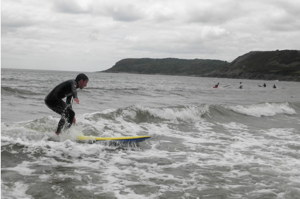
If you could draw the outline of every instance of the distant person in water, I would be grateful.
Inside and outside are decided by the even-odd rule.
[[[264,82],[263,87],[266,87],[266,84]]]
[[[243,89],[243,86],[241,81],[240,84],[239,89]]]
[[[219,83],[218,83],[212,88],[218,88]]]
[[[81,73],[82,74],[77,75],[76,79],[66,80],[68,81],[63,82],[58,85],[46,96],[45,100],[45,104],[52,110],[62,116],[58,124],[58,125],[56,132],[55,132],[58,136],[61,132],[62,128],[70,128],[72,124],[76,124],[75,113],[72,109],[72,105],[71,102],[72,98],[78,104],[79,104],[79,100],[77,96],[77,91],[75,90],[79,88],[82,89],[87,86],[87,84],[89,80],[87,76],[85,74]],[[66,97],[66,101],[65,103],[62,99]],[[65,125],[65,124],[67,120],[67,125]]]
[[[274,84],[273,88],[276,89],[276,85]]]

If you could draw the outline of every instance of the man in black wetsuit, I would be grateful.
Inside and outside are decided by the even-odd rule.
[[[73,96],[73,100],[78,104],[79,104],[79,102],[76,89],[78,88],[82,89],[87,86],[87,84],[89,80],[87,76],[82,73],[77,76],[75,80],[68,80],[58,85],[46,96],[45,100],[45,104],[52,110],[57,113],[61,115],[61,118],[58,124],[58,125],[57,129],[55,133],[59,135],[67,119],[67,124],[64,128],[69,128],[74,122],[74,125],[76,121],[75,117],[75,113],[72,109],[72,107],[71,100]],[[66,97],[66,101],[65,103],[62,99]]]

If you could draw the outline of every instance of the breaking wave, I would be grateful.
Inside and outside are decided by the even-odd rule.
[[[184,123],[195,122],[203,120],[204,118],[217,116],[232,117],[240,117],[240,115],[248,116],[261,117],[263,116],[268,117],[277,115],[282,114],[293,115],[297,114],[297,105],[292,105],[288,103],[262,103],[264,104],[241,105],[227,106],[229,105],[212,105],[204,104],[196,106],[179,106],[159,108],[145,107],[146,106],[136,105],[124,108],[114,109],[108,109],[100,112],[96,112],[89,114],[87,114],[90,119],[95,120],[103,119],[116,120],[116,118],[121,118],[128,122],[141,123],[145,122],[150,123],[152,122],[157,123],[164,121],[167,122],[167,121],[180,123]]]
[[[295,110],[291,107],[289,103],[264,103],[262,104],[257,104],[244,106],[240,105],[232,106],[226,106],[226,108],[235,112],[251,116],[259,117],[266,116],[274,116],[278,114],[286,114],[290,115],[297,114]]]
[[[116,118],[121,117],[125,120],[137,123],[141,123],[145,122],[152,123],[150,122],[158,123],[162,121],[183,122],[191,122],[199,120],[203,115],[209,111],[209,105],[205,105],[198,106],[178,106],[174,107],[156,108],[142,106],[138,105],[132,106],[125,108],[103,110],[105,111],[90,114],[90,118],[96,120],[100,118],[115,120]]]

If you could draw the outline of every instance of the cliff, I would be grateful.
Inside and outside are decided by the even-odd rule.
[[[111,68],[101,72],[122,73],[151,74],[176,75],[196,76],[209,77],[231,78],[246,79],[258,79],[273,80],[296,81],[300,81],[300,50],[278,50],[276,51],[256,51],[250,52],[236,58],[233,62],[229,63],[225,61],[216,60],[198,59],[189,60],[172,58],[158,59],[143,58],[141,59],[124,59],[119,61]]]
[[[119,61],[111,68],[101,72],[122,73],[126,73],[149,74],[154,74],[173,75],[202,76],[210,73],[215,70],[223,67],[228,65],[228,62],[224,61],[216,60],[207,60],[197,59],[191,60],[171,58],[159,59],[142,58],[140,59],[124,59]]]
[[[300,81],[300,51],[296,50],[284,50],[280,51],[256,51],[247,53],[237,58],[231,63],[227,66],[216,70],[209,74],[208,76],[215,77],[238,78],[243,79],[256,79],[279,80],[296,81]]]

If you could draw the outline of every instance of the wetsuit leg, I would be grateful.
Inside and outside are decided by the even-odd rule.
[[[64,101],[60,100],[45,100],[45,104],[52,110],[62,116],[58,124],[57,131],[55,132],[60,133],[66,122],[67,119],[68,125],[64,127],[69,128],[70,128],[71,124],[72,124],[75,113]]]
[[[71,108],[67,107],[64,112],[65,118],[66,119],[67,119],[68,124],[64,127],[69,128],[70,128],[72,124],[75,114],[75,113]]]

